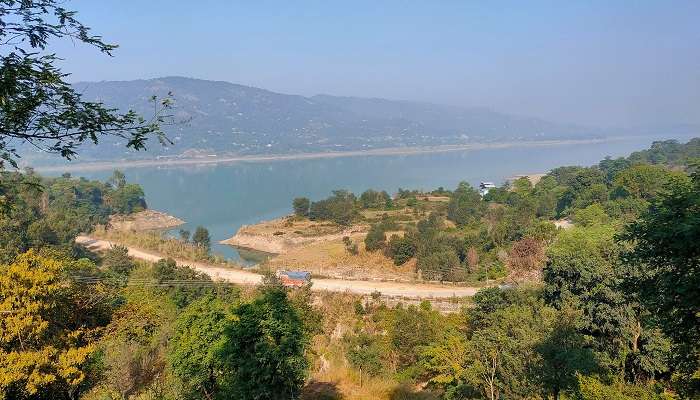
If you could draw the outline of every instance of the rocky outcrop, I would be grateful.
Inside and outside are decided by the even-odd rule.
[[[134,214],[124,215],[114,215],[110,217],[109,228],[114,230],[131,231],[140,231],[164,229],[169,229],[184,224],[184,221],[176,217],[154,210],[145,210]]]
[[[246,227],[244,226],[232,237],[222,241],[219,243],[243,248],[270,253],[279,254],[285,253],[295,246],[301,245],[303,243],[279,236],[269,236],[258,234],[250,234],[241,231]]]

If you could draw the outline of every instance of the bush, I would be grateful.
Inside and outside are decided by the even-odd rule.
[[[433,252],[427,255],[419,257],[418,262],[418,268],[421,268],[423,279],[430,280],[445,280],[451,278],[458,269],[462,268],[460,262],[459,258],[454,249],[444,246],[440,246],[440,248]]]
[[[386,191],[379,192],[371,189],[362,193],[359,198],[360,204],[363,209],[376,208],[382,208],[386,207],[388,200],[390,203],[391,199]]]
[[[345,250],[349,253],[353,255],[357,255],[359,252],[357,244],[352,241],[349,236],[344,236],[343,239],[343,243],[345,247]]]
[[[305,197],[302,197],[293,199],[293,206],[294,214],[299,217],[309,217],[310,208],[311,204],[309,199]]]
[[[373,224],[365,238],[365,247],[367,251],[376,251],[385,247],[386,241],[385,232],[383,227],[379,224]]]
[[[416,244],[412,238],[407,235],[403,237],[395,234],[391,236],[386,249],[385,255],[393,259],[395,265],[402,265],[416,255]]]
[[[595,377],[590,377],[579,375],[578,378],[579,383],[577,389],[574,394],[574,399],[581,400],[606,400],[610,399],[627,400],[670,400],[674,398],[656,390],[654,387],[649,387],[619,383],[607,384]]]
[[[115,245],[106,251],[102,260],[102,266],[116,275],[126,277],[133,270],[135,266],[132,260],[128,255],[128,250],[126,247],[119,245]]]
[[[483,212],[484,207],[478,192],[465,182],[461,182],[458,187],[453,193],[448,204],[448,219],[454,222],[459,226],[464,226],[478,219]]]
[[[205,228],[201,226],[197,227],[193,236],[192,237],[192,242],[196,245],[206,249],[210,248],[211,239],[208,230]]]
[[[585,227],[590,226],[602,224],[607,222],[608,217],[603,208],[599,203],[595,203],[583,209],[579,209],[574,212],[573,221],[574,223]]]
[[[356,336],[348,336],[345,338],[347,349],[346,356],[351,365],[360,370],[361,374],[373,377],[379,375],[385,368],[382,361],[384,357],[384,352],[379,337],[363,333]]]
[[[311,203],[309,211],[309,218],[312,220],[326,220],[334,222],[340,225],[349,225],[357,218],[359,214],[355,207],[355,196],[351,193],[344,190],[336,190],[331,197],[320,201]]]

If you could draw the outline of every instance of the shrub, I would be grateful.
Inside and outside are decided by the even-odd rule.
[[[295,216],[304,217],[309,217],[310,206],[311,204],[309,199],[304,197],[302,197],[293,199],[293,208]]]
[[[402,265],[416,255],[416,245],[412,238],[408,236],[401,237],[395,234],[391,236],[386,249],[385,255],[393,259],[395,265]]]
[[[386,241],[385,232],[383,226],[376,224],[372,225],[365,239],[365,247],[367,251],[376,251],[385,247]]]

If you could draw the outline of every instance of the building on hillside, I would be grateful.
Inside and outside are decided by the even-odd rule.
[[[479,192],[482,197],[486,195],[489,191],[490,189],[497,188],[495,184],[491,182],[481,182],[479,186]]]

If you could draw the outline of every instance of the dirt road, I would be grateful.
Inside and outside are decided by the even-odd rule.
[[[364,295],[379,291],[384,296],[402,296],[416,298],[444,298],[472,296],[480,289],[475,287],[465,287],[441,285],[419,284],[406,283],[314,278],[312,289],[321,291],[348,292]],[[222,280],[234,283],[248,285],[255,285],[261,282],[262,276],[248,271],[221,267],[205,263],[188,261],[175,259],[178,265],[187,265],[210,276],[213,280]],[[86,236],[78,236],[75,241],[93,250],[105,250],[117,243],[106,240],[97,239]],[[154,253],[127,246],[129,250],[129,255],[135,258],[155,262],[165,257]]]

